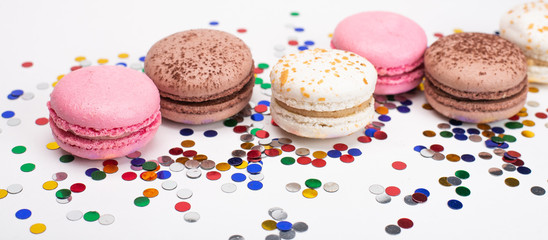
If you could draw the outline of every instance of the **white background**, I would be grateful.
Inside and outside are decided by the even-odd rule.
[[[277,206],[287,210],[290,222],[305,221],[311,228],[305,233],[297,233],[297,239],[461,239],[465,237],[498,239],[544,239],[548,234],[543,214],[547,212],[546,196],[536,196],[530,193],[530,187],[537,185],[548,189],[547,178],[546,121],[534,117],[534,112],[545,112],[548,87],[535,85],[541,92],[529,94],[529,100],[540,102],[539,108],[528,107],[530,116],[526,118],[537,122],[535,127],[524,127],[536,133],[535,138],[523,138],[520,133],[523,129],[505,130],[519,139],[509,148],[522,152],[522,158],[534,173],[525,176],[515,172],[504,172],[503,176],[493,177],[486,171],[491,167],[501,167],[503,162],[496,156],[491,160],[481,160],[476,155],[482,151],[492,152],[482,144],[439,137],[427,138],[421,134],[425,130],[441,131],[435,126],[448,120],[422,108],[424,97],[421,92],[412,98],[411,113],[405,114],[390,110],[391,120],[383,130],[388,133],[388,139],[364,144],[355,141],[362,133],[331,140],[311,140],[289,135],[269,124],[270,116],[263,121],[272,137],[291,137],[295,146],[327,151],[337,142],[360,148],[364,154],[349,165],[328,157],[326,167],[318,169],[310,165],[283,166],[279,157],[264,159],[264,189],[252,192],[242,183],[238,183],[238,190],[230,195],[219,190],[222,183],[231,182],[230,175],[241,170],[232,169],[224,173],[221,180],[189,179],[182,173],[176,173],[170,178],[180,185],[175,191],[161,190],[161,180],[124,182],[120,177],[123,172],[130,171],[127,158],[118,158],[120,171],[101,181],[93,181],[83,173],[88,168],[102,166],[100,161],[76,160],[65,165],[57,160],[65,153],[61,150],[49,150],[44,146],[53,140],[48,126],[36,126],[34,120],[48,115],[46,105],[52,88],[37,90],[36,85],[43,82],[54,83],[58,75],[68,73],[76,56],[84,56],[96,64],[98,58],[108,58],[111,65],[122,60],[117,58],[118,53],[129,53],[126,63],[137,62],[154,42],[172,33],[193,28],[215,28],[235,34],[250,46],[256,63],[276,63],[274,45],[285,44],[287,54],[297,49],[286,45],[288,38],[315,41],[317,47],[329,47],[329,35],[340,20],[349,15],[366,10],[387,10],[402,14],[414,20],[425,29],[430,43],[436,40],[432,33],[451,34],[456,27],[466,31],[495,32],[500,16],[520,1],[403,1],[51,1],[0,1],[0,113],[11,109],[22,122],[19,126],[8,126],[5,119],[0,119],[0,189],[17,182],[24,186],[23,192],[0,199],[0,239],[115,239],[227,239],[235,233],[250,239],[262,239],[271,232],[261,229],[261,222],[270,218],[267,213],[269,208]],[[191,127],[196,131],[192,137],[179,136],[179,130],[188,126],[164,121],[155,138],[142,152],[146,160],[167,154],[170,148],[177,147],[182,140],[191,139],[197,143],[194,149],[217,162],[227,161],[232,150],[240,148],[239,136],[220,123]],[[55,202],[55,191],[42,190],[42,184],[59,171],[67,172],[70,178],[59,183],[58,190],[80,182],[87,184],[86,192],[73,194],[73,201],[64,205]],[[288,193],[284,185],[292,181],[303,185],[307,178],[317,178],[324,182],[335,181],[342,187],[335,194],[320,190],[317,199],[306,199],[299,193]],[[429,146],[434,143],[442,144],[446,149],[443,153],[472,154],[478,159],[473,163],[440,161],[424,158],[412,150],[415,145]],[[186,223],[182,214],[174,210],[177,190],[189,187],[195,194],[188,201],[202,217],[197,223]],[[96,222],[68,221],[65,216],[70,210],[91,211],[114,214],[116,220],[113,225],[103,226]],[[473,193],[467,197],[460,197],[454,192],[455,187],[443,187],[437,182],[441,176],[451,176],[459,169],[467,170],[472,176],[463,182]],[[371,184],[399,187],[403,192],[387,204],[378,204],[368,189]],[[421,186],[432,192],[428,202],[415,206],[406,205],[402,198]],[[384,228],[403,217],[411,218],[416,225],[395,236],[386,235]],[[133,200],[149,187],[157,188],[160,192],[144,209],[133,206]],[[15,88],[36,94],[33,100],[9,100],[5,97]],[[47,226],[47,231],[37,236],[29,232],[29,226],[40,222]],[[16,219],[14,213],[21,208],[29,208],[33,215],[27,220]],[[459,199],[465,207],[457,211],[447,208],[448,199]],[[504,179],[511,176],[520,179],[520,186],[512,189],[504,184]],[[37,167],[32,173],[22,173],[18,167],[27,162],[35,163]],[[409,167],[402,171],[393,170],[392,161],[405,161]],[[268,99],[257,85],[252,102]],[[18,145],[27,146],[27,152],[19,155],[12,154],[11,149]],[[218,130],[219,136],[206,139],[202,133],[209,129]],[[28,69],[20,67],[24,61],[32,61],[35,65]],[[298,33],[288,26],[303,27],[306,31]],[[237,28],[247,28],[247,34],[236,33]],[[207,23],[214,20],[219,21],[219,26],[213,27]],[[268,70],[258,76],[268,80]],[[289,15],[294,11],[301,13],[297,18]],[[491,126],[503,126],[504,120]],[[281,156],[297,156],[293,153],[285,153]],[[253,122],[246,118],[245,125]]]

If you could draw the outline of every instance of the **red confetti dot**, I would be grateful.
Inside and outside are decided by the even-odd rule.
[[[518,152],[512,150],[505,152],[510,156],[514,158],[518,158],[521,157],[521,154]]]
[[[250,162],[257,162],[261,161],[261,158],[247,158],[247,161]]]
[[[69,69],[72,71],[74,71],[82,68],[82,66],[74,66]]]
[[[287,152],[291,152],[295,150],[296,148],[296,147],[290,144],[286,144],[282,146],[281,147],[282,151]]]
[[[372,141],[372,139],[368,136],[360,136],[359,138],[358,136],[358,141],[362,143],[368,143]]]
[[[265,149],[265,154],[268,156],[272,157],[279,156],[281,154],[279,150],[277,149],[267,149],[266,151]]]
[[[438,144],[434,144],[430,146],[430,149],[434,151],[435,152],[442,152],[444,149],[444,147]]]
[[[112,165],[116,165],[116,166],[118,165],[118,161],[117,161],[113,159],[111,159],[103,161],[103,166]]]
[[[33,65],[33,63],[31,62],[23,62],[22,65],[22,67],[27,68],[34,66]]]
[[[384,132],[379,130],[375,132],[373,136],[374,136],[375,139],[381,140],[385,140],[387,138],[387,134]]]
[[[402,227],[400,228],[408,229],[412,227],[413,227],[414,224],[413,221],[407,218],[402,218],[397,221],[398,226]]]
[[[183,154],[184,157],[192,157],[198,154],[197,153],[195,150],[186,150],[188,151],[184,151]]]
[[[426,202],[428,198],[425,194],[419,192],[415,192],[417,193],[412,194],[412,199],[413,201],[418,203],[422,203]]]
[[[272,118],[271,120],[271,124],[274,126],[278,126]]]
[[[184,212],[190,210],[191,206],[188,202],[187,202],[181,201],[183,202],[179,202],[175,205],[175,209],[180,212]]]
[[[340,160],[345,163],[350,163],[354,161],[354,157],[353,156],[348,154],[345,154],[340,156]]]
[[[311,162],[313,166],[320,168],[326,166],[326,161],[323,159],[315,159]]]
[[[387,194],[391,196],[398,196],[401,192],[401,191],[398,187],[392,186],[390,186],[385,189],[386,194]]]
[[[35,120],[35,123],[38,125],[44,125],[48,124],[49,121],[48,118],[39,118]]]
[[[509,159],[505,157],[503,157],[502,160],[507,163],[512,163],[512,164],[516,162],[518,160],[516,159]]]
[[[348,146],[346,144],[340,143],[335,144],[333,147],[335,150],[341,151],[344,151],[348,149]]]
[[[396,161],[392,163],[392,167],[397,170],[402,170],[406,169],[407,166],[406,163],[400,161]]]
[[[548,116],[547,114],[541,112],[537,112],[535,115],[536,117],[542,119],[546,119]]]
[[[516,121],[520,119],[521,118],[517,115],[515,115],[511,117],[510,116],[509,120]]]
[[[289,42],[288,40],[288,44],[291,46],[297,46],[298,45],[298,41],[294,40],[290,40]]]
[[[258,113],[262,113],[267,111],[268,110],[268,106],[267,106],[263,104],[258,104],[260,105],[255,106],[254,110]]]
[[[311,158],[304,156],[302,156],[298,158],[297,161],[299,164],[304,165],[310,164],[312,162]]]
[[[73,192],[78,193],[82,192],[86,189],[86,185],[85,185],[82,183],[76,183],[72,185],[71,184],[70,190]]]
[[[258,150],[249,150],[251,151],[247,152],[247,157],[253,159],[260,158],[261,156],[261,152]]]
[[[233,129],[234,132],[237,133],[245,133],[247,130],[247,126],[243,126],[239,125],[241,126],[235,126]]]
[[[211,171],[206,173],[206,178],[210,180],[216,180],[220,179],[221,175],[221,173],[216,171]]]
[[[238,31],[236,32],[241,33],[245,33],[248,31],[244,28],[240,28],[236,30]]]
[[[122,179],[126,181],[131,181],[137,178],[137,174],[134,172],[124,172],[126,173],[122,174]]]
[[[182,148],[178,147],[174,147],[176,148],[172,148],[169,150],[169,154],[174,155],[179,155],[183,153],[184,152]]]
[[[516,166],[523,166],[524,165],[524,161],[520,159],[517,159],[513,164]]]
[[[264,70],[259,68],[255,68],[254,71],[255,74],[259,74],[263,73]]]
[[[270,137],[269,136],[269,133],[267,131],[263,130],[259,130],[254,134],[258,137],[263,139],[266,138]]]
[[[434,33],[434,36],[438,38],[440,38],[444,36],[443,34],[439,33]]]

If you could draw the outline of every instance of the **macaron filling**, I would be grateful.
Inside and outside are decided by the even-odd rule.
[[[337,118],[350,116],[363,111],[371,106],[373,101],[373,96],[366,101],[353,107],[340,110],[330,111],[319,111],[300,109],[289,106],[282,102],[277,99],[274,99],[279,106],[288,111],[297,114],[308,117],[323,118]]]
[[[533,58],[529,57],[527,59],[527,65],[530,66],[547,67],[548,67],[548,62]]]

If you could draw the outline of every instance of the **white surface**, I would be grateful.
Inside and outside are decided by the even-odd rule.
[[[311,227],[304,233],[297,233],[296,239],[460,239],[464,238],[515,239],[541,239],[548,234],[543,214],[548,210],[547,197],[530,194],[530,187],[537,185],[548,189],[547,178],[548,173],[546,120],[534,118],[534,112],[544,112],[548,108],[545,85],[540,87],[540,93],[529,95],[529,99],[540,102],[540,107],[528,107],[531,120],[537,122],[536,126],[506,131],[519,139],[510,148],[522,152],[522,158],[534,172],[528,176],[506,171],[499,177],[490,176],[487,169],[501,166],[503,162],[496,156],[491,160],[476,159],[474,163],[439,161],[424,158],[412,150],[415,145],[442,144],[446,149],[443,153],[474,154],[487,150],[482,143],[464,142],[439,137],[427,138],[421,135],[424,130],[438,131],[436,124],[447,121],[433,112],[420,108],[424,101],[422,93],[412,98],[411,113],[403,114],[391,109],[392,120],[383,128],[389,139],[363,144],[355,140],[360,133],[333,140],[310,140],[288,135],[271,125],[269,116],[263,122],[272,137],[291,137],[296,147],[328,151],[337,141],[360,148],[364,154],[349,165],[327,157],[327,166],[319,169],[309,165],[284,166],[280,162],[281,157],[297,155],[285,153],[280,157],[264,159],[264,188],[257,192],[246,188],[247,182],[238,183],[236,192],[229,194],[221,191],[221,186],[229,181],[232,173],[245,171],[232,169],[216,181],[206,180],[205,173],[198,179],[186,178],[186,171],[174,173],[170,180],[178,181],[178,189],[187,188],[193,191],[193,196],[187,200],[192,206],[191,211],[200,213],[200,221],[193,223],[185,222],[183,213],[175,211],[174,206],[179,200],[175,191],[166,191],[161,188],[162,179],[146,183],[140,179],[129,182],[122,181],[121,174],[130,170],[128,159],[120,158],[119,171],[100,181],[93,181],[83,173],[89,167],[102,167],[101,162],[79,160],[66,164],[59,162],[62,150],[47,150],[45,145],[53,140],[48,126],[37,126],[33,121],[48,114],[46,104],[51,87],[44,90],[37,89],[41,82],[53,83],[58,75],[67,73],[77,56],[85,56],[95,65],[98,58],[108,58],[112,64],[118,61],[117,55],[124,52],[131,54],[127,63],[137,62],[155,41],[174,32],[199,27],[209,28],[209,21],[216,20],[221,24],[215,28],[236,34],[250,46],[256,63],[266,62],[272,66],[276,61],[274,45],[285,45],[286,53],[295,52],[295,48],[286,45],[288,39],[313,40],[318,47],[328,47],[329,35],[339,21],[350,14],[367,10],[388,10],[400,13],[418,22],[427,32],[430,44],[434,39],[433,32],[448,34],[456,27],[468,31],[492,32],[498,28],[499,17],[519,1],[328,1],[279,1],[267,2],[251,1],[154,1],[3,1],[0,5],[1,59],[0,112],[12,109],[23,122],[17,126],[8,126],[6,119],[0,118],[0,153],[1,159],[0,189],[18,182],[24,186],[23,192],[0,199],[0,239],[60,239],[64,238],[93,239],[225,239],[238,233],[248,239],[262,239],[271,233],[260,228],[262,221],[269,219],[268,209],[275,206],[281,207],[288,213],[290,222],[304,221]],[[227,161],[232,150],[240,148],[239,136],[220,123],[194,127],[195,135],[188,137],[181,136],[178,131],[186,126],[165,121],[154,140],[142,151],[145,159],[155,159],[188,138],[196,141],[195,150],[218,162]],[[55,201],[55,192],[42,189],[42,184],[51,179],[52,174],[61,171],[68,172],[68,178],[60,182],[58,189],[67,188],[80,181],[88,186],[83,193],[74,193],[71,203],[60,204]],[[307,178],[319,178],[323,183],[333,181],[341,186],[337,193],[327,193],[321,188],[316,199],[306,199],[300,193],[290,193],[284,189],[288,182],[304,183]],[[462,182],[473,192],[469,197],[458,197],[453,187],[443,187],[436,181],[443,176],[451,176],[459,169],[467,170],[472,176]],[[82,220],[73,222],[66,219],[66,214],[71,210],[92,211],[116,216],[116,221],[108,226]],[[368,189],[373,184],[399,187],[403,192],[387,204],[378,204]],[[420,187],[427,188],[432,194],[426,203],[410,206],[403,202],[404,197]],[[387,235],[383,229],[403,217],[411,218],[415,225],[396,236]],[[133,205],[133,200],[152,186],[161,192],[148,206],[140,208]],[[35,93],[34,99],[9,101],[5,98],[15,88]],[[35,223],[43,223],[48,227],[44,233],[33,237],[28,228]],[[29,208],[33,215],[27,220],[17,220],[13,214],[21,208]],[[448,199],[459,199],[465,206],[457,211],[447,208]],[[503,180],[510,176],[518,178],[521,184],[515,188],[506,187]],[[36,163],[36,169],[29,173],[20,172],[19,167],[26,162]],[[11,153],[11,148],[17,145],[27,146],[27,153],[16,155]],[[408,167],[402,171],[393,170],[391,162],[405,161]],[[213,128],[220,133],[216,138],[205,138],[202,132]],[[256,86],[253,101],[269,98]],[[522,137],[520,132],[525,129],[535,132],[536,136],[530,139]],[[35,66],[27,69],[20,67],[23,61],[32,61]],[[303,33],[296,32],[287,25],[305,28]],[[237,28],[247,28],[246,34],[235,33]],[[300,17],[290,17],[291,11],[299,11]],[[268,81],[268,72],[258,75]],[[504,121],[491,125],[503,126]],[[253,122],[247,118],[245,124]]]

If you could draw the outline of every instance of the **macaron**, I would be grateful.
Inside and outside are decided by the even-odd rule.
[[[334,49],[328,50],[318,48],[310,50],[305,50],[298,53],[284,56],[273,66],[270,75],[272,87],[271,114],[275,123],[287,132],[300,136],[311,138],[334,138],[348,135],[363,129],[372,120],[374,100],[372,96],[377,79],[377,72],[371,63],[364,58],[354,53]]]
[[[527,58],[528,70],[528,81],[548,84],[548,3],[540,1],[519,4],[503,15],[500,20],[500,36],[516,44],[524,53]]]
[[[157,42],[151,47],[146,56],[144,65],[145,73],[154,81],[160,92],[162,117],[177,122],[188,124],[204,124],[225,119],[238,113],[247,105],[251,97],[254,84],[254,65],[250,49],[241,39],[227,32],[205,29],[195,29],[176,33],[166,37]]]
[[[54,138],[61,148],[74,155],[89,159],[108,159],[123,156],[133,152],[145,146],[154,136],[161,123],[160,102],[159,92],[151,80],[143,73],[135,70],[119,66],[102,65],[86,67],[72,72],[63,77],[56,85],[51,94],[48,102],[50,125]]]
[[[423,55],[427,45],[427,38],[425,32],[416,22],[402,15],[390,12],[376,11],[362,12],[348,17],[343,20],[336,26],[331,43],[332,48],[354,52],[370,61],[376,68],[378,75],[378,79],[374,94],[386,95],[406,92],[418,86],[422,80],[424,72],[423,67]]]
[[[425,51],[425,71],[426,79],[424,83],[424,90],[427,102],[437,111],[444,116],[466,122],[481,123],[491,122],[511,117],[520,111],[525,104],[528,88],[526,58],[518,47],[510,42],[496,35],[480,33],[459,33],[440,38]]]

